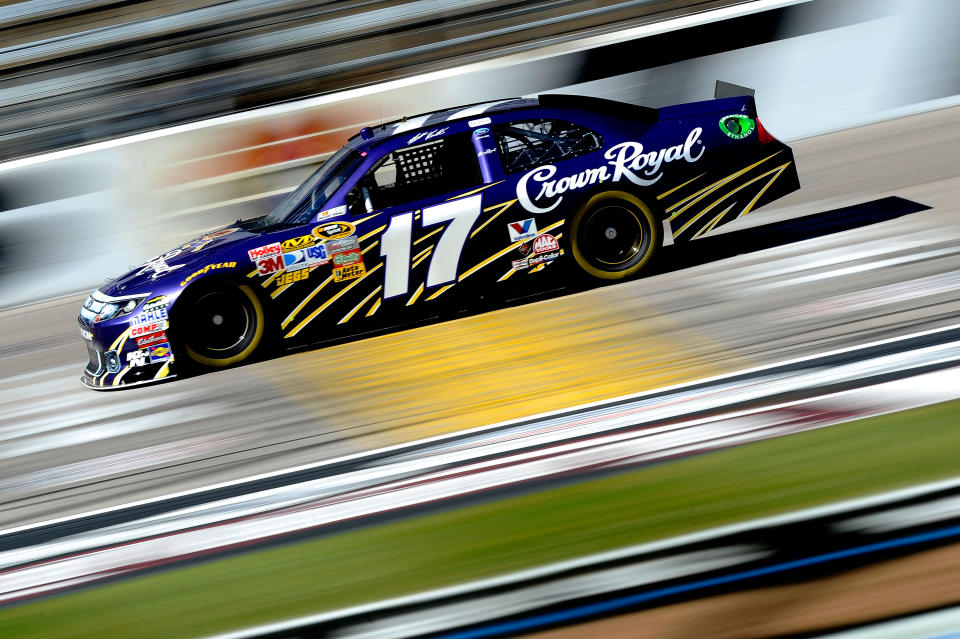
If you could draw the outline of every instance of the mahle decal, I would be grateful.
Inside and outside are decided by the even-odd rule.
[[[746,115],[738,114],[731,114],[720,119],[719,126],[722,132],[730,138],[739,140],[748,137],[755,129],[755,121]]]

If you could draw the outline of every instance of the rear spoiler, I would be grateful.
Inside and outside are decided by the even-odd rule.
[[[659,117],[659,110],[654,108],[636,105],[607,99],[585,96],[565,94],[539,94],[538,99],[539,105],[547,107],[564,107],[594,111],[633,120],[655,123]]]
[[[755,90],[735,84],[717,80],[715,86],[714,99],[737,97],[748,95],[752,97],[755,96]]]

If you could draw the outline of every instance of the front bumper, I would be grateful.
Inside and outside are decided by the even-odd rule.
[[[105,347],[106,341],[100,339],[98,327],[87,325],[80,321],[81,331],[91,337],[82,337],[88,352],[88,360],[81,377],[81,382],[89,388],[96,390],[112,390],[168,381],[177,377],[173,354],[167,361],[147,362],[137,365],[137,361],[130,361],[127,354],[139,351],[136,340],[129,337],[129,329],[124,330]]]

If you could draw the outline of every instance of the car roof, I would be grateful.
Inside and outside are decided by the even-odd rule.
[[[604,99],[585,96],[558,94],[544,94],[534,98],[512,98],[496,101],[463,105],[439,111],[424,113],[395,120],[365,129],[350,138],[347,144],[356,148],[363,147],[367,148],[400,134],[472,118],[478,118],[495,113],[537,107],[561,107],[617,115],[637,120],[655,121],[659,114],[657,109]]]

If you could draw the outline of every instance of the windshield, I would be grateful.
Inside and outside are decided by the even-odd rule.
[[[327,201],[347,178],[352,174],[363,159],[363,155],[349,147],[343,147],[328,159],[305,181],[278,206],[262,220],[266,224],[302,224],[307,222],[322,209]]]

